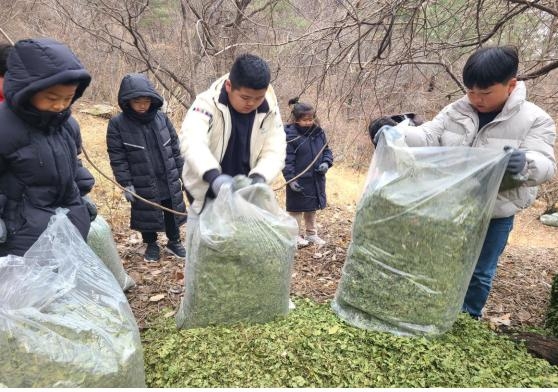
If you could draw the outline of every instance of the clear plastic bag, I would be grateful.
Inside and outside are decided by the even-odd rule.
[[[208,202],[200,215],[189,214],[187,226],[188,237],[185,270],[185,294],[176,316],[177,326],[181,328],[192,328],[241,322],[260,323],[271,321],[277,316],[287,314],[289,310],[289,294],[292,268],[296,247],[297,221],[280,208],[270,187],[264,184],[246,185],[246,177],[237,175],[232,186],[224,185],[216,199]]]
[[[544,214],[539,217],[540,221],[545,225],[551,226],[558,227],[558,213],[554,213],[550,214]]]
[[[432,147],[410,148],[405,145],[403,139],[394,128],[383,133],[371,163],[366,188],[358,205],[352,233],[352,239],[332,307],[339,316],[350,324],[363,328],[385,331],[400,335],[435,335],[450,329],[461,309],[467,288],[484,240],[498,191],[509,157],[504,151],[465,147]]]
[[[98,214],[96,218],[92,223],[87,238],[87,243],[96,254],[112,273],[118,282],[122,290],[126,291],[135,286],[135,282],[125,271],[120,257],[113,237],[111,228],[103,217]]]
[[[48,227],[23,257],[9,256],[0,259],[0,357],[0,385],[10,387],[145,387],[143,352],[137,325],[126,298],[113,275],[93,252],[67,217],[64,210],[59,209],[51,219]]]

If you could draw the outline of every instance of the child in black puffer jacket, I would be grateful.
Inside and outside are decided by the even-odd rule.
[[[107,145],[112,169],[117,182],[128,190],[124,195],[131,204],[131,228],[140,231],[144,241],[147,245],[144,257],[147,262],[157,262],[160,257],[160,249],[157,243],[157,232],[165,230],[168,240],[165,250],[184,259],[186,252],[180,240],[179,226],[186,222],[186,217],[161,210],[135,198],[132,192],[150,201],[179,212],[185,212],[185,205],[182,192],[183,188],[180,178],[182,172],[184,161],[181,155],[176,132],[171,122],[165,114],[159,110],[163,104],[163,98],[158,94],[149,80],[142,74],[129,74],[122,79],[117,101],[123,112],[111,119],[108,125],[107,136]]]

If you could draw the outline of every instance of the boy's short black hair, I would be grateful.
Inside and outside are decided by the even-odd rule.
[[[7,61],[8,55],[11,50],[13,47],[13,45],[5,43],[1,43],[3,44],[0,44],[0,77],[4,77],[5,74],[7,70]]]
[[[487,47],[479,49],[469,57],[463,69],[463,81],[466,87],[470,89],[475,87],[483,89],[499,83],[505,83],[517,76],[519,59],[517,49],[511,46],[502,46],[498,47]]]
[[[229,78],[232,89],[238,89],[244,87],[258,90],[268,88],[271,79],[270,70],[268,64],[261,58],[251,54],[242,54],[236,58],[230,71]]]

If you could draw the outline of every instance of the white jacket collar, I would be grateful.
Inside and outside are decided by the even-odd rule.
[[[518,81],[514,89],[508,98],[499,116],[501,118],[505,118],[516,112],[521,105],[526,99],[526,87],[524,82]],[[455,110],[465,115],[476,114],[476,111],[471,104],[467,95],[466,95],[457,101],[454,106]]]

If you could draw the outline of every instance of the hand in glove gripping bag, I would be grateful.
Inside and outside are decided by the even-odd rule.
[[[135,198],[132,193],[135,193],[135,189],[133,185],[130,185],[125,187],[126,191],[125,192],[125,197],[127,201],[131,203],[135,201]]]
[[[95,220],[97,216],[97,208],[90,197],[88,196],[83,196],[82,198],[87,209],[90,217],[91,222]]]
[[[374,145],[376,145],[379,138],[379,135],[382,131],[383,127],[387,125],[392,126],[398,125],[392,118],[388,116],[383,116],[372,121],[370,124],[368,129],[370,137]]]
[[[257,173],[252,173],[254,174],[249,175],[249,177],[251,180],[251,184],[264,183],[266,183],[266,179],[261,175]]]
[[[320,164],[316,170],[316,172],[317,172],[325,175],[329,168],[329,165],[325,162],[324,162]]]
[[[304,188],[296,181],[294,181],[289,183],[289,187],[295,192],[302,192]]]
[[[7,239],[7,229],[4,220],[3,221],[0,217],[0,243],[5,243]]]
[[[232,184],[233,182],[233,178],[229,175],[225,174],[221,174],[215,178],[211,183],[211,189],[216,197],[219,193],[219,192],[223,185],[228,184]]]
[[[525,152],[521,150],[514,148],[510,146],[505,146],[504,149],[507,152],[512,152],[507,166],[506,171],[511,174],[517,174],[523,171],[527,162]]]

